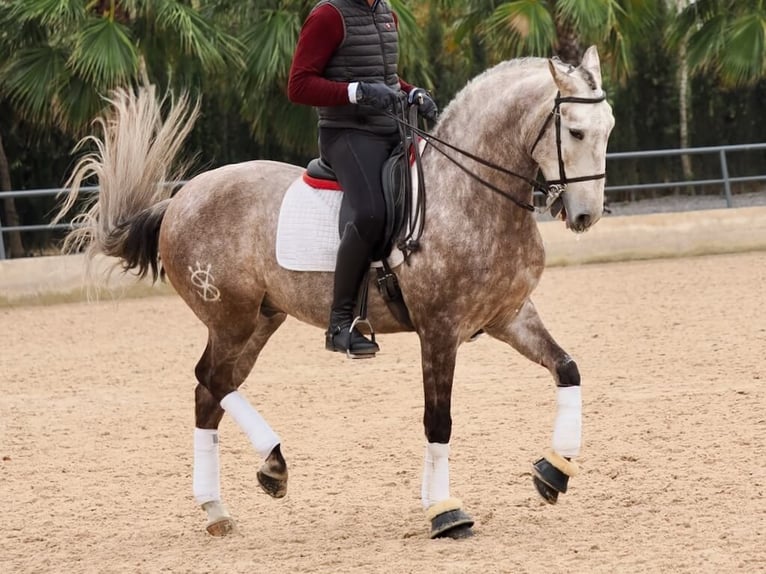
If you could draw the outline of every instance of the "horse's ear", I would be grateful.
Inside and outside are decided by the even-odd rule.
[[[602,86],[602,81],[600,61],[596,46],[592,45],[587,49],[582,58],[581,67],[591,73],[596,81],[599,88]]]
[[[563,63],[559,58],[555,57],[548,60],[548,63],[551,74],[559,90],[563,94],[572,94],[576,89],[577,85],[575,79],[571,76],[571,72],[575,69],[571,65]]]

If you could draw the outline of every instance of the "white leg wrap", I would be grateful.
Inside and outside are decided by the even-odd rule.
[[[219,435],[217,430],[212,430],[195,428],[194,435],[193,493],[197,502],[202,505],[208,502],[221,501],[220,488]]]
[[[552,447],[555,452],[565,457],[576,457],[580,454],[582,425],[581,418],[581,387],[576,385],[571,387],[559,387],[557,393],[557,411],[552,440]]]
[[[425,450],[424,465],[421,492],[421,500],[424,509],[428,509],[432,505],[450,498],[449,489],[449,459],[450,445],[439,443],[428,443]]]
[[[256,452],[264,459],[268,457],[272,450],[280,443],[280,439],[256,409],[237,391],[233,391],[224,397],[220,402],[221,407],[230,414],[240,427],[247,435]]]

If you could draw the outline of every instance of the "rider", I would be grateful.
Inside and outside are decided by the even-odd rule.
[[[326,339],[326,349],[357,355],[374,355],[380,348],[355,328],[351,330],[358,292],[374,253],[380,250],[386,214],[381,177],[382,166],[400,140],[396,121],[385,114],[404,91],[411,102],[419,102],[419,113],[430,120],[437,116],[437,106],[428,93],[401,80],[397,74],[398,51],[397,19],[384,0],[320,0],[303,23],[290,71],[288,97],[293,103],[317,106],[319,117],[319,145],[321,158],[332,167],[344,192],[339,225],[341,236],[336,262],[332,305]]]

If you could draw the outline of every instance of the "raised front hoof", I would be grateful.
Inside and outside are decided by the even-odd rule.
[[[544,500],[548,503],[552,505],[556,504],[558,497],[558,492],[546,484],[536,476],[533,476],[533,483],[537,491]]]
[[[287,492],[287,480],[286,476],[281,478],[269,475],[260,470],[257,473],[257,478],[260,486],[265,493],[274,498],[281,498],[285,496]]]
[[[570,477],[575,475],[577,471],[577,465],[566,458],[559,455],[550,449],[543,457],[533,463],[533,483],[537,491],[544,500],[550,504],[556,504],[559,494],[567,493],[568,485],[568,481]]]
[[[471,537],[473,533],[474,520],[460,508],[461,504],[459,500],[455,499],[448,499],[430,507],[427,512],[427,517],[431,523],[430,539],[443,538],[461,539]]]
[[[223,537],[235,532],[235,523],[229,516],[207,523],[206,530],[211,536],[218,537]]]

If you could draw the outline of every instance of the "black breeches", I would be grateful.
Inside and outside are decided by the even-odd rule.
[[[384,163],[399,142],[399,132],[388,135],[376,134],[360,130],[340,128],[320,128],[320,152],[323,159],[331,165],[344,192],[344,196],[340,214],[339,231],[342,236],[347,223],[354,223],[361,237],[376,251],[381,249],[386,220],[386,209],[382,186],[381,172]]]

